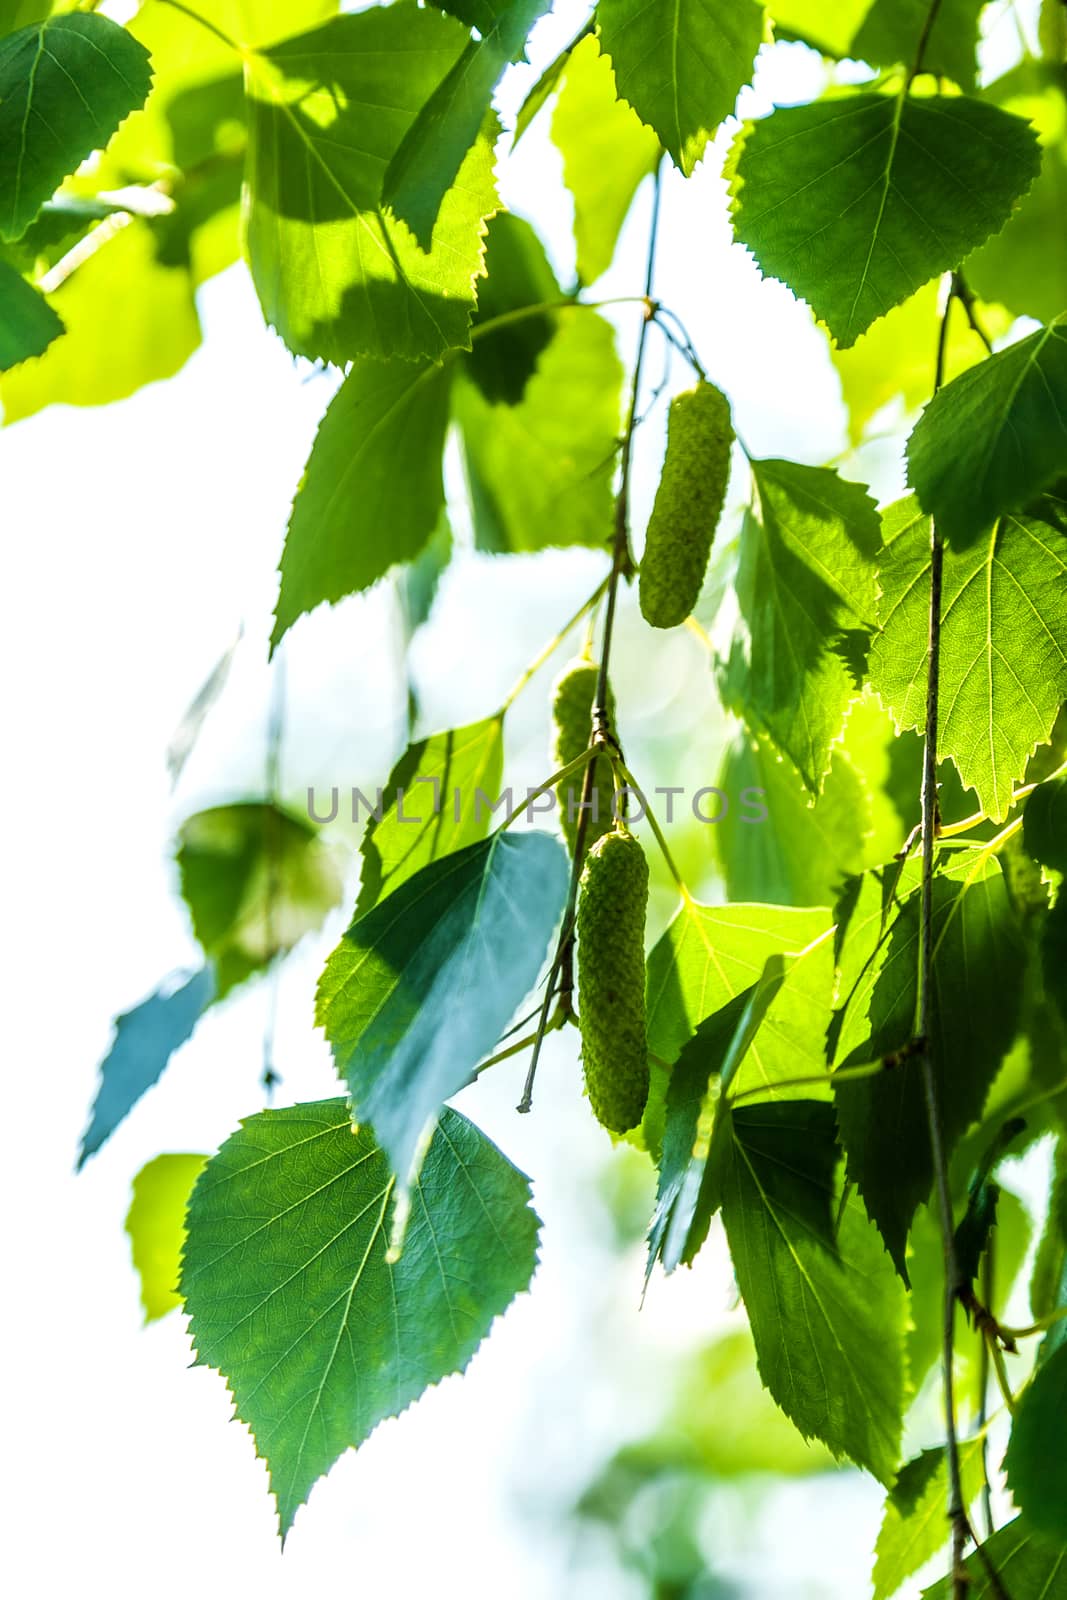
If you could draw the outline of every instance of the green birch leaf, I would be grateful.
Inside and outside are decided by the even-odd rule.
[[[94,150],[103,149],[126,116],[145,103],[152,82],[148,53],[126,30],[102,16],[77,14],[50,18],[0,39],[0,239],[18,239],[56,189]]]
[[[133,219],[113,233],[109,229],[99,246],[50,296],[50,303],[68,331],[38,359],[14,369],[0,380],[0,393],[6,425],[27,417],[54,403],[98,407],[126,397],[147,385],[170,377],[180,370],[202,341],[191,276],[184,267],[164,266],[158,255],[159,235],[145,219]]]
[[[395,1181],[369,1127],[353,1130],[346,1100],[334,1099],[248,1117],[208,1164],[192,1194],[181,1283],[198,1362],[218,1369],[227,1379],[238,1417],[250,1427],[268,1468],[284,1537],[314,1484],[348,1448],[360,1445],[384,1418],[397,1415],[444,1376],[464,1370],[496,1318],[529,1283],[536,1264],[538,1220],[530,1207],[530,1184],[472,1124],[455,1112],[444,1112],[417,1180],[404,1251],[395,1261],[386,1253]]]
[[[528,34],[536,21],[550,8],[551,0],[481,0],[478,5],[444,7],[460,17],[465,10],[478,17],[479,38],[470,40],[456,63],[420,109],[393,156],[384,180],[383,200],[407,224],[423,249],[429,249],[444,197],[453,184],[489,112],[495,90],[508,65],[522,58]]]
[[[87,1128],[81,1141],[77,1165],[79,1171],[89,1157],[98,1151],[146,1091],[158,1081],[173,1054],[190,1038],[202,1014],[216,996],[216,977],[211,967],[207,965],[178,984],[170,979],[139,1005],[115,1018],[115,1037],[100,1067],[100,1080]]]
[[[710,906],[686,899],[648,956],[646,1005],[651,1087],[640,1135],[646,1148],[657,1155],[663,1143],[665,1104],[671,1068],[701,1022],[758,982],[771,956],[795,957],[786,991],[769,1007],[769,1014],[741,1069],[738,1087],[747,1090],[765,1086],[769,1096],[794,1092],[774,1089],[775,1084],[819,1074],[820,1052],[830,1009],[833,979],[829,916],[826,911],[755,905]],[[818,1097],[810,1087],[802,1091],[810,1098]]]
[[[917,98],[859,93],[781,109],[741,132],[730,159],[735,236],[751,251],[764,274],[781,280],[810,305],[842,347],[850,347],[871,324],[938,274],[955,266],[1007,222],[1013,207],[1037,175],[1041,159],[1036,137],[1025,122],[990,105],[960,97]]]
[[[876,1546],[872,1600],[889,1600],[907,1579],[948,1544],[950,1532],[947,1517],[949,1495],[947,1463],[944,1448],[932,1448],[904,1464],[888,1494]],[[972,1503],[983,1487],[982,1438],[961,1441],[959,1449],[962,1486],[966,1505]]]
[[[1067,307],[1067,231],[1061,225],[1067,210],[1067,98],[1062,81],[1028,78],[1022,65],[984,91],[996,103],[1032,121],[1041,135],[1043,147],[1041,172],[1003,230],[985,243],[967,262],[967,282],[984,299],[998,301],[1017,313],[1049,323]]]
[[[525,553],[553,546],[581,544],[608,549],[613,527],[612,483],[621,425],[622,368],[615,349],[614,331],[603,319],[586,311],[560,312],[557,332],[544,350],[517,406],[490,404],[470,382],[456,382],[454,413],[462,431],[478,548],[495,553]]]
[[[516,311],[563,300],[563,293],[537,233],[527,221],[510,213],[499,213],[489,222],[486,245],[486,278],[481,287],[477,311],[473,319],[471,349],[465,364],[486,399],[518,405],[539,360],[551,340],[558,321],[553,313],[525,317],[483,334],[480,325]]]
[[[1009,1488],[1019,1510],[1036,1531],[1059,1541],[1061,1546],[1067,1544],[1067,1453],[1064,1449],[1064,1427],[1067,1416],[1067,1344],[1062,1344],[1040,1365],[1024,1391],[1012,1423],[1011,1435],[1004,1463]]]
[[[715,830],[729,900],[789,905],[833,905],[846,877],[862,870],[872,802],[864,780],[843,752],[835,749],[822,793],[813,804],[792,764],[776,754],[767,741],[741,734],[729,747],[718,785],[730,798],[730,806]],[[758,820],[757,804],[764,810],[763,821]]]
[[[1067,1548],[1044,1538],[1028,1526],[1024,1518],[1017,1517],[984,1542],[983,1549],[987,1559],[1000,1579],[1002,1595],[1005,1587],[1013,1600],[1067,1600]],[[982,1560],[975,1552],[963,1563],[968,1579],[967,1600],[999,1600],[998,1592]],[[951,1600],[953,1585],[948,1577],[924,1591],[922,1600]]]
[[[633,107],[641,121],[653,129],[684,175],[691,175],[720,123],[733,112],[739,91],[752,80],[755,57],[764,35],[764,12],[753,0],[600,0],[596,15],[601,46],[612,62],[619,95]]]
[[[947,547],[944,557],[940,678],[939,759],[951,758],[964,784],[976,791],[981,808],[996,822],[1007,816],[1015,784],[1024,777],[1029,757],[1048,738],[1067,692],[1067,531],[1057,503],[1047,501],[1033,514],[1003,517],[989,537],[963,552]],[[885,547],[878,607],[880,628],[870,651],[870,680],[900,730],[924,728],[927,671],[930,522],[910,497],[887,509],[883,523]]]
[[[64,330],[62,321],[43,296],[6,261],[0,259],[0,372],[5,372],[27,359],[41,355]]]
[[[198,13],[239,44],[251,48],[260,48],[325,21],[338,11],[338,0],[199,0]]]
[[[781,955],[770,956],[759,981],[700,1023],[674,1064],[667,1091],[662,1155],[659,1165],[656,1206],[649,1229],[646,1286],[658,1259],[669,1274],[682,1262],[691,1265],[706,1237],[710,1220],[720,1203],[718,1177],[711,1159],[719,1096],[745,1057],[788,973]]]
[[[308,819],[266,802],[245,802],[206,809],[186,819],[180,830],[176,859],[184,898],[189,909],[195,935],[216,969],[219,998],[294,946],[305,934],[317,930],[341,897],[344,882],[335,859]]]
[[[7,34],[44,20],[52,12],[52,0],[0,0],[0,34]]]
[[[770,0],[768,8],[779,37],[796,38],[833,57],[842,58],[849,55],[853,38],[874,0],[836,0],[831,7],[822,0]]]
[[[898,396],[906,412],[918,412],[933,392],[936,367],[936,348],[930,343],[930,333],[938,324],[939,284],[933,281],[877,322],[847,350],[831,343],[831,356],[841,382],[843,395],[849,414],[849,436],[854,446],[859,443],[868,424],[882,408]],[[987,350],[962,313],[954,313],[950,320],[945,351],[946,382],[986,358]],[[1000,306],[979,305],[976,312],[984,329],[994,338],[1001,337],[1011,329],[1014,318]]]
[[[364,865],[355,912],[357,919],[431,862],[486,837],[499,796],[503,764],[503,717],[499,715],[471,725],[440,733],[411,744],[394,767],[381,802],[381,820],[373,816],[360,846]]]
[[[247,251],[264,315],[295,353],[340,364],[363,354],[379,359],[438,360],[449,348],[468,347],[470,319],[483,266],[485,219],[497,209],[493,180],[493,125],[475,141],[439,213],[430,251],[423,251],[407,226],[382,206],[382,185],[388,164],[421,107],[458,59],[467,37],[459,24],[440,13],[404,2],[344,16],[250,58],[249,143],[247,178]]]
[[[756,732],[764,732],[793,763],[811,794],[818,795],[830,763],[830,748],[841,732],[847,706],[860,686],[876,601],[875,579],[881,546],[878,511],[862,485],[842,480],[834,471],[768,459],[751,463],[761,514],[748,516],[743,529],[737,581],[740,623],[725,673],[725,698]]]
[[[731,1114],[721,1177],[723,1218],[738,1283],[752,1327],[760,1376],[776,1401],[805,1438],[817,1437],[837,1456],[847,1456],[886,1484],[897,1470],[905,1395],[904,1340],[905,1296],[856,1197],[844,1202],[835,1238],[834,1217],[839,1201],[833,1107],[821,1102],[797,1101],[736,1108]]]
[[[141,1282],[141,1298],[146,1323],[157,1320],[182,1303],[177,1289],[185,1237],[185,1215],[192,1188],[208,1159],[204,1154],[162,1154],[145,1165],[133,1180],[131,1204],[124,1225],[130,1239],[133,1264]]]
[[[1067,312],[1049,325],[979,364],[943,388],[928,405],[907,442],[908,478],[924,510],[933,515],[941,535],[958,548],[974,545],[1005,512],[1022,510],[1067,471]]]
[[[835,1088],[839,1128],[849,1171],[905,1283],[908,1279],[904,1247],[915,1210],[929,1196],[934,1176],[919,1054],[909,1048],[916,1031],[919,920],[919,863],[867,872],[839,907],[837,963],[840,1006],[828,1043],[836,1067],[849,1067],[890,1060],[883,1071],[869,1078],[838,1083]],[[986,1096],[1018,1027],[1026,951],[995,859],[975,869],[966,852],[940,869],[934,883],[933,934],[935,942],[930,1046],[942,1110],[945,1145],[949,1154],[971,1123],[980,1117]]]
[[[562,155],[564,183],[573,197],[578,279],[587,285],[595,281],[611,264],[619,234],[641,181],[656,170],[661,152],[659,138],[644,126],[625,103],[617,99],[611,65],[594,38],[586,38],[570,53],[552,122],[552,140]]]
[[[413,1180],[427,1131],[444,1101],[464,1087],[478,1063],[490,1052],[534,985],[563,906],[568,876],[566,856],[558,842],[544,833],[498,834],[429,864],[353,924],[327,962],[318,985],[316,1012],[351,1096],[354,1122],[370,1121],[404,1189]]]
[[[1010,1118],[998,1129],[969,1182],[966,1209],[955,1230],[954,1245],[961,1283],[973,1287],[978,1277],[981,1261],[989,1245],[991,1236],[999,1221],[998,1213],[1002,1192],[992,1175],[996,1164],[1006,1152],[1011,1142],[1026,1130],[1025,1118]]]
[[[930,8],[928,0],[874,0],[853,40],[850,54],[883,68],[898,64],[910,68],[916,60]],[[924,72],[952,79],[966,91],[973,92],[977,86],[977,49],[979,37],[979,17],[987,0],[943,0],[924,48],[922,66]]]
[[[517,116],[512,147],[514,148],[543,108],[548,104],[557,91],[572,53],[584,38],[593,34],[595,30],[595,14],[583,24],[569,44],[555,58],[543,72],[525,98]]]
[[[272,649],[301,615],[373,586],[395,565],[413,560],[430,540],[444,506],[442,459],[448,422],[451,370],[426,363],[362,360],[355,363],[325,413],[293,505],[280,566],[281,579]]]
[[[1027,800],[1024,815],[1023,840],[1026,850],[1036,861],[1057,871],[1067,874],[1067,776],[1046,780],[1037,787]]]

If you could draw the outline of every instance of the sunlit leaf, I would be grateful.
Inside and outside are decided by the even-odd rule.
[[[133,1180],[132,1200],[125,1224],[130,1241],[133,1264],[140,1279],[141,1297],[146,1322],[157,1320],[182,1303],[178,1287],[182,1252],[184,1247],[186,1209],[193,1186],[208,1158],[203,1154],[162,1154],[145,1165]]]

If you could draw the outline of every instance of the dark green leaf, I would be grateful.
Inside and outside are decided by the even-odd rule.
[[[792,760],[810,793],[819,794],[830,762],[830,748],[840,733],[847,704],[859,688],[875,606],[875,581],[881,544],[878,512],[862,485],[841,479],[834,471],[772,460],[751,463],[759,498],[760,520],[750,514],[743,529],[737,584],[741,623],[726,671],[725,692],[731,704],[756,731],[763,731]]]
[[[903,1344],[906,1299],[856,1198],[845,1202],[835,1239],[834,1216],[838,1202],[833,1108],[821,1102],[797,1101],[737,1108],[733,1113],[721,1180],[723,1216],[738,1283],[751,1322],[761,1378],[804,1437],[819,1437],[837,1456],[846,1455],[888,1484],[897,1470],[905,1391]]]
[[[758,983],[745,990],[699,1024],[694,1035],[683,1048],[672,1071],[667,1092],[662,1156],[659,1166],[657,1203],[650,1227],[646,1285],[657,1258],[669,1274],[682,1262],[691,1264],[706,1237],[710,1220],[719,1203],[716,1176],[709,1164],[719,1094],[744,1058],[785,980],[786,970],[781,955],[770,956]]]
[[[1067,690],[1067,533],[1055,507],[1048,502],[1041,515],[1003,517],[992,536],[963,553],[947,548],[944,555],[940,679],[939,758],[952,757],[964,784],[976,790],[980,806],[996,821],[1007,816],[1015,783],[1023,777],[1032,751],[1048,738]],[[883,526],[886,550],[881,571],[880,625],[870,653],[870,680],[901,730],[925,727],[931,525],[911,497],[886,510]]]
[[[275,647],[300,615],[371,587],[396,564],[412,560],[430,539],[444,505],[442,458],[447,428],[451,372],[443,367],[399,360],[356,362],[326,412],[295,499],[281,561],[281,583],[271,647]]]
[[[503,718],[498,716],[458,729],[444,732],[410,745],[392,771],[382,802],[382,821],[372,818],[361,845],[363,868],[355,915],[357,919],[427,864],[486,837],[499,796],[503,762]]]
[[[54,339],[64,332],[63,323],[46,300],[6,261],[0,260],[0,372],[5,372],[24,360],[41,355]]]
[[[467,365],[483,395],[490,401],[502,401],[514,406],[520,402],[538,359],[552,338],[556,320],[552,314],[526,317],[484,334],[477,331],[481,324],[512,312],[545,303],[551,304],[562,299],[562,291],[536,232],[528,222],[510,213],[500,213],[489,222],[485,261],[487,277],[481,288],[478,309],[472,323],[472,343]]]
[[[103,149],[126,116],[145,103],[152,82],[148,53],[125,29],[97,14],[52,17],[0,40],[0,239],[18,239],[56,189],[94,150]]]
[[[1051,868],[1067,873],[1067,777],[1059,777],[1040,784],[1028,798],[1024,814],[1023,840],[1026,849],[1035,860]]]
[[[497,207],[492,179],[494,126],[476,140],[440,211],[430,251],[423,251],[406,225],[383,208],[381,190],[387,166],[422,105],[459,59],[467,38],[459,24],[437,12],[404,2],[341,17],[252,58],[250,73],[247,244],[252,271],[265,315],[294,352],[340,364],[363,354],[382,359],[439,359],[448,348],[466,347],[484,253],[484,221]]]
[[[629,103],[643,122],[653,128],[679,168],[690,176],[719,124],[732,113],[740,89],[751,81],[756,53],[763,38],[764,15],[761,7],[748,0],[600,0],[597,10],[599,36],[605,53],[612,59],[619,95]]]
[[[967,1590],[968,1600],[1000,1600],[1006,1588],[1012,1600],[1067,1600],[1067,1549],[1043,1538],[1027,1526],[1023,1518],[1015,1518],[983,1543],[983,1552],[1001,1582],[1000,1594],[978,1554],[971,1554],[964,1563],[969,1580]],[[923,1600],[951,1600],[953,1585],[948,1577],[923,1592]]]
[[[838,1067],[884,1062],[884,1070],[871,1077],[838,1083],[835,1090],[840,1130],[849,1169],[900,1273],[906,1282],[905,1245],[914,1211],[931,1191],[933,1172],[919,1050],[912,1047],[916,1029],[919,918],[918,863],[867,873],[839,924],[839,1011],[831,1045]],[[931,1049],[948,1152],[982,1111],[985,1098],[1018,1027],[1025,951],[996,860],[973,866],[965,853],[935,876],[933,910],[934,951]]]
[[[1004,1468],[1015,1503],[1030,1524],[1041,1533],[1067,1544],[1067,1452],[1064,1448],[1065,1420],[1067,1416],[1067,1344],[1061,1344],[1038,1368],[1023,1394],[1014,1417]]]
[[[585,310],[560,312],[557,333],[542,353],[518,406],[490,405],[470,382],[456,382],[454,411],[461,426],[475,522],[476,547],[495,553],[531,552],[551,546],[581,544],[607,549],[612,535],[612,482],[620,428],[622,368],[616,353],[613,329],[602,319]]]
[[[82,1139],[78,1160],[78,1168],[103,1145],[145,1092],[158,1081],[174,1052],[190,1038],[203,1012],[216,995],[216,979],[211,967],[206,966],[177,986],[170,981],[129,1012],[122,1014],[115,1019],[115,1038],[100,1068],[100,1081],[88,1127]]]
[[[907,444],[908,477],[924,510],[933,515],[940,534],[960,549],[974,544],[1006,512],[1023,510],[1067,471],[1067,314],[956,378],[933,398],[914,429]]]
[[[978,1276],[980,1264],[997,1221],[1001,1190],[991,1175],[1010,1142],[1025,1130],[1026,1124],[1022,1117],[1009,1120],[999,1129],[969,1183],[967,1208],[955,1231],[955,1253],[961,1283],[972,1287]]]
[[[592,37],[578,43],[568,61],[552,123],[552,139],[562,155],[564,181],[574,200],[578,279],[591,284],[610,266],[621,229],[640,183],[657,168],[661,152],[660,141],[616,95],[611,66]]]
[[[917,60],[919,43],[923,36],[930,10],[930,0],[875,0],[854,38],[850,53],[877,66],[903,65],[910,68]],[[986,0],[943,0],[925,43],[922,60],[922,71],[952,79],[967,91],[974,91],[977,83],[977,48],[979,37],[979,17]]]
[[[185,1214],[193,1185],[208,1159],[204,1154],[162,1154],[145,1165],[133,1180],[132,1201],[124,1224],[130,1240],[133,1264],[141,1282],[141,1299],[147,1323],[162,1317],[182,1302],[177,1288],[185,1236]]]
[[[181,826],[176,857],[183,892],[197,938],[216,968],[219,998],[293,946],[307,933],[316,930],[340,899],[343,883],[336,862],[309,820],[265,802],[245,802],[212,808],[189,817]]]
[[[445,7],[458,15],[467,10],[478,15],[479,38],[471,40],[454,66],[422,106],[394,154],[385,177],[383,199],[410,228],[422,247],[428,250],[444,197],[455,181],[489,111],[495,89],[508,64],[521,58],[532,24],[549,8],[552,0],[479,0],[478,5]]]
[[[353,1131],[346,1101],[337,1099],[251,1116],[209,1163],[192,1193],[181,1283],[198,1360],[221,1371],[269,1469],[284,1537],[314,1484],[347,1448],[359,1445],[385,1417],[396,1416],[443,1376],[464,1369],[497,1315],[528,1285],[535,1267],[538,1220],[529,1206],[530,1184],[472,1124],[455,1112],[444,1112],[416,1184],[404,1252],[397,1261],[386,1255],[394,1178],[368,1127]]]
[[[809,303],[841,346],[849,346],[875,321],[936,275],[953,267],[1006,222],[1014,205],[1036,176],[1041,158],[1035,135],[1024,121],[978,101],[940,96],[925,99],[862,93],[779,110],[743,132],[732,156],[735,234],[750,249],[765,274],[780,279]]]
[[[351,1096],[355,1122],[370,1121],[404,1188],[416,1172],[423,1140],[442,1103],[464,1086],[481,1059],[488,1055],[535,982],[564,902],[568,877],[566,857],[558,842],[544,833],[499,833],[428,865],[351,926],[328,961],[318,984],[317,1012]]]

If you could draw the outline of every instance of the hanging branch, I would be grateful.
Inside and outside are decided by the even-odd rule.
[[[659,227],[663,159],[655,171],[643,298],[645,310],[638,337],[626,425],[622,444],[619,489],[616,497],[611,569],[608,581],[604,630],[592,718],[592,746],[606,753],[618,755],[607,706],[610,659],[620,579],[632,568],[629,544],[629,509],[633,438],[637,422],[640,388],[647,332],[657,309],[652,294]],[[524,1113],[531,1111],[533,1088],[540,1056],[557,992],[565,1020],[570,1014],[573,989],[573,934],[589,807],[593,795],[595,761],[590,761],[585,768],[567,901],[558,944],[547,980],[530,1063],[517,1111]]]

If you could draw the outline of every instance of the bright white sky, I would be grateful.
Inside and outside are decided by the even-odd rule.
[[[8,685],[5,906],[17,976],[6,1001],[9,1139],[2,1170],[7,1284],[17,1284],[5,1320],[6,1551],[20,1596],[96,1589],[113,1597],[222,1595],[234,1584],[267,1600],[285,1600],[342,1582],[347,1593],[546,1600],[570,1593],[620,1600],[638,1592],[587,1548],[578,1585],[562,1511],[598,1460],[655,1414],[663,1358],[731,1320],[730,1275],[721,1251],[654,1289],[639,1316],[640,1256],[614,1261],[595,1184],[607,1143],[578,1102],[573,1042],[547,1055],[534,1117],[514,1117],[517,1078],[491,1075],[466,1108],[527,1172],[546,1226],[537,1284],[497,1328],[464,1380],[450,1380],[339,1463],[301,1514],[282,1558],[264,1473],[215,1373],[187,1370],[189,1345],[177,1315],[144,1332],[123,1226],[132,1174],[161,1150],[212,1150],[259,1101],[262,987],[211,1013],[181,1057],[80,1179],[71,1170],[114,1012],[136,1003],[171,969],[196,959],[166,853],[177,820],[200,806],[258,790],[269,684],[264,650],[288,505],[334,380],[305,380],[264,325],[242,268],[203,290],[204,347],[177,378],[101,412],[57,408],[0,436],[7,525],[3,678]],[[844,418],[824,339],[803,307],[729,244],[720,161],[730,130],[691,182],[667,181],[658,294],[681,312],[753,451],[820,462],[844,447]],[[393,606],[385,589],[300,623],[289,644],[288,786],[297,804],[307,784],[381,782],[402,740]],[[449,578],[415,657],[428,721],[444,726],[482,715],[595,583],[602,558],[576,551],[509,564],[466,557]],[[855,1473],[755,1496],[733,1489],[714,1504],[706,1533],[717,1571],[754,1600],[852,1600],[864,1592],[881,1493]],[[345,916],[285,968],[277,1054],[286,1102],[337,1093],[336,1079],[310,1019],[314,977]],[[569,216],[543,120],[502,175],[504,195],[535,216],[569,277]],[[243,620],[247,631],[226,693],[173,796],[164,771],[164,749],[183,709]],[[743,115],[818,92],[821,68],[801,47],[778,47],[742,100]],[[573,30],[578,9],[565,7],[535,33],[534,62],[504,87],[506,113]],[[640,286],[646,193],[602,292],[632,293]],[[636,669],[618,685],[637,741],[660,722]],[[544,693],[517,713],[518,740],[544,744]],[[863,465],[886,494],[899,482],[897,463],[869,456]],[[639,475],[638,496],[649,496],[652,461]],[[633,312],[618,323],[632,341]]]

